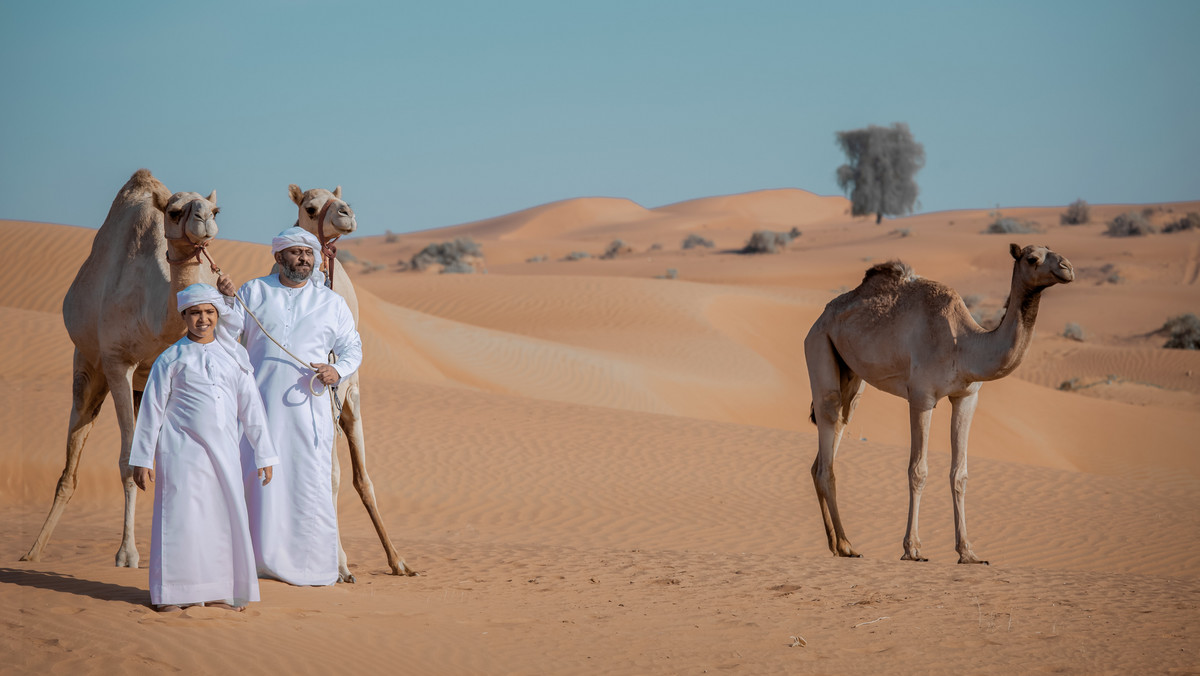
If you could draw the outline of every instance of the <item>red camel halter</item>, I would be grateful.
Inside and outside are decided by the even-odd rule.
[[[322,267],[326,270],[328,287],[333,290],[333,273],[337,250],[335,243],[341,235],[337,234],[327,238],[324,232],[324,225],[327,213],[336,198],[331,196],[324,204],[317,216],[317,236],[321,246]]]

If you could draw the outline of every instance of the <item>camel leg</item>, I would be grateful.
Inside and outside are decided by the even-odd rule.
[[[352,478],[353,484],[367,510],[385,552],[391,572],[395,575],[415,576],[416,572],[407,566],[396,550],[387,533],[377,505],[372,482],[367,471],[365,459],[365,446],[361,414],[359,381],[353,377],[347,389],[340,420],[340,424],[347,437],[352,465]]]
[[[138,568],[140,559],[135,540],[135,510],[138,490],[133,480],[133,474],[128,465],[136,419],[135,395],[132,386],[132,377],[136,365],[117,364],[106,368],[105,373],[111,392],[121,434],[121,450],[119,458],[119,468],[125,496],[122,542],[115,556],[115,566],[120,567]]]
[[[77,485],[77,471],[83,448],[108,391],[107,384],[103,372],[85,362],[77,349],[74,355],[72,398],[72,409],[69,423],[65,467],[58,481],[51,509],[32,547],[20,560],[26,561],[38,561]]]
[[[978,400],[977,392],[958,398],[950,398],[953,409],[951,425],[952,457],[950,479],[953,496],[956,548],[959,554],[959,563],[989,563],[976,556],[967,537],[965,509],[965,497],[968,474],[967,465],[967,454],[969,431]]]
[[[348,558],[341,543],[341,530],[339,526],[337,539],[339,582],[346,583],[353,583],[357,580],[348,568]],[[340,485],[340,464],[337,452],[336,441],[333,445],[331,461],[331,479],[333,503],[336,518],[337,518],[338,496]]]
[[[813,417],[818,429],[818,452],[811,469],[815,489],[821,509],[830,550],[836,555],[846,557],[860,557],[846,537],[836,502],[836,481],[833,469],[833,463],[849,414],[853,410],[864,383],[844,368],[828,340],[806,341],[806,354],[813,394]]]
[[[919,504],[928,473],[927,458],[928,433],[932,414],[933,404],[920,397],[910,396],[910,418],[911,446],[909,468],[909,477],[910,499],[906,534],[904,540],[904,553],[901,560],[925,561],[929,560],[919,555],[921,546],[918,529]]]

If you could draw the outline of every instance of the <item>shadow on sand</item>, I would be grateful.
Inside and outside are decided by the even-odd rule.
[[[106,601],[122,601],[136,605],[146,606],[149,602],[149,593],[141,588],[83,579],[51,572],[5,568],[0,568],[0,585],[7,584],[38,588],[84,596]]]

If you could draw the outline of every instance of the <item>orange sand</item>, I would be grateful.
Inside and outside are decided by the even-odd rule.
[[[1111,240],[1102,222],[1130,206],[1096,206],[1090,226],[1058,226],[1059,208],[1004,209],[1004,215],[1039,221],[1040,235],[983,235],[988,210],[928,214],[883,222],[849,217],[847,201],[794,189],[695,200],[651,210],[621,199],[579,198],[439,231],[343,241],[342,249],[385,270],[349,263],[359,294],[367,364],[363,384],[369,467],[386,524],[417,578],[390,577],[372,527],[348,480],[339,499],[345,544],[358,583],[303,589],[264,581],[261,601],[243,614],[200,608],[163,616],[148,609],[147,571],[114,568],[122,508],[115,458],[120,439],[109,402],[89,440],[76,493],[41,562],[21,562],[45,515],[62,462],[70,400],[71,352],[59,306],[95,230],[0,220],[0,343],[4,348],[0,506],[0,663],[5,673],[282,673],[613,674],[738,673],[1197,673],[1200,669],[1200,353],[1163,350],[1155,331],[1169,315],[1200,311],[1200,233]],[[801,340],[827,300],[858,282],[870,263],[899,256],[921,274],[980,297],[984,315],[998,311],[1009,288],[1008,242],[1047,244],[1073,261],[1079,279],[1045,293],[1033,348],[1014,376],[984,386],[972,434],[968,513],[972,542],[989,567],[956,566],[950,501],[948,405],[935,411],[921,534],[928,563],[899,562],[907,504],[907,410],[904,401],[869,389],[848,431],[836,466],[845,525],[863,560],[840,560],[829,555],[809,472],[816,444]],[[466,234],[483,246],[489,275],[397,273],[394,265],[429,243]],[[212,254],[238,281],[263,273],[270,258],[266,246],[221,240]],[[782,255],[731,254],[757,229],[789,230],[804,232]],[[598,254],[617,237],[637,252],[612,260],[561,261],[571,250]],[[151,497],[138,506],[139,546],[146,558]],[[715,240],[716,249],[680,251],[682,238],[693,232]],[[1153,216],[1160,222],[1200,208],[1185,202]],[[1068,321],[1084,327],[1084,343],[1060,337]],[[1106,283],[1110,263],[1125,281]],[[1073,378],[1083,389],[1057,389]]]

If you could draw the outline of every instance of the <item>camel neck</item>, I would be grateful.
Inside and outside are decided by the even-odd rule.
[[[1027,353],[1032,339],[1039,306],[1042,289],[1027,287],[1019,278],[1017,273],[1018,267],[1014,266],[1009,298],[1005,315],[999,326],[993,331],[976,334],[966,341],[964,358],[972,377],[971,381],[988,381],[1005,377],[1018,367]]]

